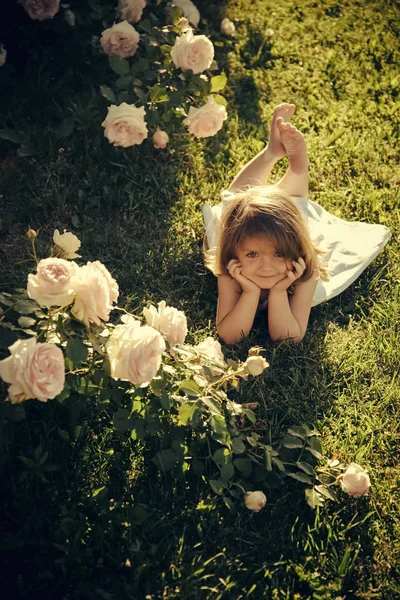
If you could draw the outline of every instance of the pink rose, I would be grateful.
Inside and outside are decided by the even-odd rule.
[[[222,127],[223,121],[227,119],[227,114],[225,106],[216,103],[211,95],[208,99],[206,104],[199,108],[190,107],[190,109],[187,117],[184,121],[184,124],[188,126],[188,131],[198,138],[203,138],[215,135]]]
[[[245,504],[248,509],[254,512],[258,512],[265,506],[267,499],[264,493],[260,491],[254,491],[252,492],[247,492],[245,498]]]
[[[144,107],[137,108],[124,102],[120,106],[113,105],[109,107],[107,116],[102,125],[105,128],[104,135],[108,140],[116,146],[128,147],[134,145],[141,144],[144,139],[148,137],[148,132],[146,123],[144,119],[145,115],[145,111]]]
[[[132,56],[136,53],[140,38],[139,33],[125,20],[103,31],[100,40],[100,42],[105,52],[110,55],[116,55],[125,58]]]
[[[351,463],[341,477],[341,487],[350,496],[357,498],[368,493],[370,485],[370,479],[366,470],[356,463]]]
[[[111,370],[111,376],[115,379],[127,380],[135,385],[145,385],[156,376],[160,366],[162,354],[165,350],[165,343],[163,338],[159,332],[155,329],[146,325],[141,327],[140,322],[132,318],[128,320],[125,324],[116,326],[107,343],[106,351],[109,357]]]
[[[113,302],[117,301],[119,292],[118,285],[104,265],[98,261],[93,262],[89,262],[84,266],[79,269],[74,279],[75,299],[71,311],[74,316],[88,327],[91,322],[100,326],[101,320],[108,321]]]
[[[60,4],[60,0],[23,0],[22,4],[25,10],[28,14],[31,19],[38,20],[44,20],[53,18],[57,14],[59,10]]]
[[[65,377],[64,357],[60,348],[53,344],[45,343],[37,343],[35,337],[22,340],[18,340],[8,348],[12,355],[0,362],[0,377],[6,382],[10,384],[8,391],[11,402],[18,403],[28,399],[35,398],[43,402],[56,397],[64,389]]]
[[[177,68],[181,68],[183,71],[191,69],[196,74],[201,73],[211,66],[214,56],[214,48],[212,43],[206,36],[202,35],[195,36],[192,29],[188,29],[183,35],[177,37],[171,52],[171,58]]]
[[[37,275],[29,274],[28,279],[27,290],[29,297],[36,301],[40,306],[65,306],[71,304],[74,299],[74,282],[73,278],[79,267],[75,264],[59,258],[48,258],[40,261],[37,266]]]
[[[122,19],[135,23],[141,20],[143,10],[146,5],[146,0],[119,0],[118,6],[120,14]]]
[[[164,149],[167,145],[169,141],[169,137],[167,133],[163,131],[158,128],[154,134],[152,140],[153,138],[153,143],[154,147],[160,149]]]
[[[161,301],[158,305],[158,310],[153,306],[144,309],[143,313],[146,319],[147,324],[155,328],[167,337],[168,344],[171,348],[177,344],[183,344],[187,333],[187,320],[185,314],[173,307],[167,306],[165,301]]]
[[[200,13],[194,3],[190,0],[173,0],[173,4],[181,9],[183,16],[187,18],[192,25],[197,28],[200,20]]]

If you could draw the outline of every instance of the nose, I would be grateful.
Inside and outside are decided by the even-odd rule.
[[[263,256],[261,259],[261,267],[262,271],[266,274],[268,274],[271,269],[271,258],[268,256]]]

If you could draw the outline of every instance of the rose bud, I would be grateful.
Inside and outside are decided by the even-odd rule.
[[[254,491],[252,492],[247,492],[245,498],[245,504],[248,509],[254,512],[258,512],[265,506],[267,499],[264,493],[260,491]]]

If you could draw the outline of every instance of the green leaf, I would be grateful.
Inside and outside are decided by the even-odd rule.
[[[149,19],[144,19],[138,23],[137,27],[146,33],[152,34],[152,27],[151,23]]]
[[[160,86],[159,84],[155,84],[155,85],[151,87],[149,91],[150,93],[150,100],[155,103],[160,102],[158,103],[166,102],[169,100],[169,96],[167,92],[165,87]]]
[[[286,471],[285,467],[283,463],[280,459],[276,457],[272,457],[272,461],[275,465],[281,472],[285,473]]]
[[[318,485],[314,487],[317,491],[325,497],[334,501],[338,501],[338,497],[335,491],[332,489],[323,485]]]
[[[92,498],[96,498],[97,501],[101,501],[107,498],[108,493],[108,489],[107,486],[103,486],[101,487],[96,489],[92,494]]]
[[[73,117],[70,117],[65,119],[56,127],[55,131],[55,135],[57,139],[62,139],[66,138],[73,132],[75,125],[75,121]]]
[[[142,505],[135,505],[137,506],[130,507],[128,510],[128,517],[134,525],[135,524],[141,524],[145,522],[149,517],[150,516],[148,510]]]
[[[0,139],[2,139],[10,141],[17,144],[21,144],[25,141],[25,136],[22,134],[14,130],[10,129],[0,129]]]
[[[246,408],[242,410],[244,411],[243,412],[250,421],[254,424],[256,423],[256,417],[254,413],[251,409]]]
[[[212,77],[210,82],[211,84],[211,93],[219,92],[220,91],[224,89],[227,83],[227,78],[225,73],[224,72],[219,75]]]
[[[226,107],[227,106],[227,102],[226,99],[222,96],[218,94],[213,94],[213,98],[216,103],[222,105]]]
[[[196,408],[196,404],[187,402],[179,407],[178,412],[178,425],[186,426],[191,419]]]
[[[67,357],[74,363],[79,363],[87,360],[88,352],[87,346],[83,342],[79,337],[73,337],[69,339],[65,349],[65,353]]]
[[[219,480],[209,480],[209,483],[214,492],[219,495],[222,495],[224,491],[224,487],[223,483]]]
[[[250,476],[252,468],[252,464],[249,458],[238,458],[233,460],[233,464],[238,470],[242,476],[246,478]]]
[[[221,479],[225,480],[229,480],[230,479],[234,476],[235,472],[234,466],[233,466],[232,462],[228,462],[226,465],[222,466],[220,473],[221,475]]]
[[[198,385],[192,380],[187,379],[179,383],[179,389],[185,392],[188,396],[197,397],[200,393],[200,389]]]
[[[317,437],[313,437],[309,439],[308,438],[307,444],[305,447],[305,449],[318,459],[322,459],[323,458],[322,451],[322,446],[320,441]]]
[[[241,454],[245,452],[246,448],[246,447],[241,437],[234,437],[232,440],[232,452],[236,454]]]
[[[220,467],[228,463],[229,459],[231,458],[231,454],[228,448],[220,448],[214,452],[213,457],[213,461]]]
[[[163,391],[160,398],[160,403],[163,409],[168,410],[170,406],[170,402],[168,393],[165,391]]]
[[[118,78],[117,77],[116,84],[119,89],[127,87],[131,85],[133,80],[131,75],[126,75]]]
[[[17,155],[21,157],[25,157],[34,155],[35,154],[35,150],[33,146],[29,143],[26,143],[21,145],[19,149],[17,151]]]
[[[285,436],[283,440],[282,441],[282,445],[286,448],[292,449],[297,448],[303,448],[303,442],[301,441],[297,438],[290,436]]]
[[[25,410],[22,406],[16,405],[12,405],[7,415],[9,420],[13,422],[18,422],[22,421],[25,417],[26,415]]]
[[[312,509],[314,509],[318,506],[323,506],[324,503],[324,499],[322,495],[314,488],[307,488],[305,491],[306,500],[309,505]]]
[[[302,426],[292,426],[292,427],[288,429],[288,434],[292,436],[302,438],[300,439],[305,440],[307,437],[307,430]]]
[[[118,56],[114,55],[110,55],[109,57],[108,55],[108,61],[110,66],[115,73],[119,75],[126,75],[128,74],[130,69],[129,62],[126,60]]]
[[[296,466],[307,474],[311,476],[314,476],[314,470],[312,466],[308,463],[302,461],[298,461],[297,463],[296,461]]]
[[[130,414],[130,410],[124,408],[118,410],[114,415],[113,420],[113,424],[117,431],[122,432],[126,431],[132,428],[132,423],[129,418]]]
[[[100,94],[110,102],[115,104],[116,102],[116,97],[113,91],[110,87],[103,85],[100,86]]]
[[[303,483],[311,484],[312,486],[313,482],[313,481],[310,476],[305,473],[301,472],[297,472],[293,473],[287,473],[288,476],[294,479]]]
[[[154,456],[152,460],[155,464],[159,470],[165,472],[171,470],[175,465],[177,461],[177,457],[173,450],[168,449],[161,450]]]
[[[217,403],[214,399],[210,398],[203,398],[202,400],[203,404],[207,406],[209,408],[212,415],[217,415],[221,416],[221,410]]]
[[[139,100],[144,103],[147,101],[147,93],[139,87],[136,87],[136,85],[133,89],[134,93],[138,96]]]
[[[38,310],[39,310],[39,308],[36,302],[35,302],[31,300],[28,299],[24,300],[18,300],[13,307],[15,311],[21,313],[19,314],[25,315],[33,313]]]

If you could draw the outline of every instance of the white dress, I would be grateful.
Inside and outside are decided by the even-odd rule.
[[[313,298],[312,307],[334,297],[350,286],[381,251],[391,236],[390,230],[385,225],[346,221],[333,215],[316,203],[306,198],[294,197],[296,202],[304,217],[314,244],[325,252],[323,259],[327,264],[329,270],[330,280],[325,282],[319,279]],[[216,252],[218,230],[223,208],[236,196],[232,193],[226,190],[221,193],[222,202],[216,206],[204,205],[203,212],[208,248],[211,253]]]

